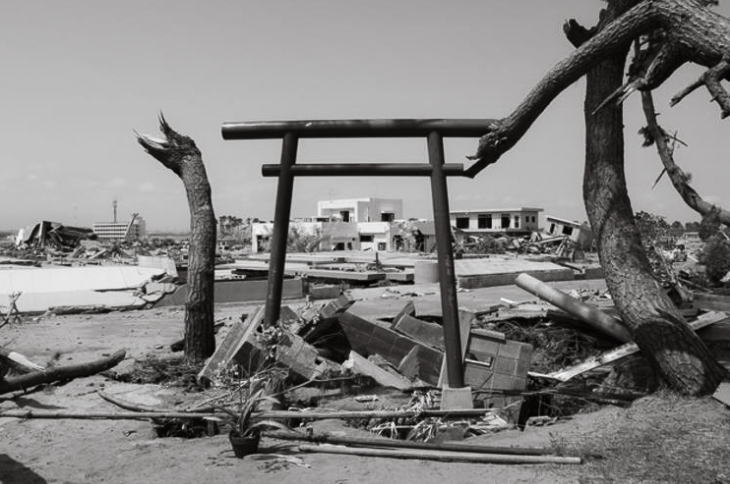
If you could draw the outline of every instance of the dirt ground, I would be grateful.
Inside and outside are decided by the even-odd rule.
[[[236,460],[225,435],[190,439],[157,437],[150,422],[127,420],[53,420],[0,418],[0,483],[190,483],[213,482],[298,483],[350,483],[389,482],[412,483],[524,483],[652,482],[730,482],[730,471],[722,471],[725,462],[730,462],[730,412],[712,399],[692,400],[650,397],[627,409],[607,406],[594,413],[578,415],[554,425],[521,431],[510,430],[470,439],[473,443],[498,445],[549,446],[586,456],[586,465],[485,465],[300,453],[292,444],[263,438],[261,454]],[[0,342],[42,364],[56,358],[59,364],[85,362],[126,347],[129,358],[169,354],[168,344],[181,337],[183,313],[180,307],[104,314],[50,317],[6,327],[0,332]],[[18,409],[113,412],[120,410],[99,397],[96,390],[147,398],[169,407],[190,397],[178,389],[122,383],[97,375],[25,394],[13,394],[0,397],[0,410]],[[215,319],[231,321],[252,310],[251,306],[217,306]],[[356,435],[362,431],[347,427],[340,421],[322,421],[315,424],[317,430],[334,430]],[[502,290],[469,295],[482,303],[500,296],[511,297]],[[681,451],[682,445],[692,446],[683,454],[691,460],[676,463],[664,462],[682,456],[661,446],[666,445]],[[672,465],[682,465],[686,472],[666,474]],[[646,443],[655,433],[660,439],[654,447]],[[666,422],[672,426],[666,433],[657,432]],[[645,465],[633,468],[628,462],[643,461]],[[656,468],[654,474],[647,474],[647,466]],[[640,448],[630,448],[635,441]]]

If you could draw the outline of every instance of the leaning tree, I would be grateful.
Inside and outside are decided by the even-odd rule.
[[[215,348],[214,325],[214,272],[216,237],[216,223],[211,198],[211,191],[200,151],[191,138],[178,133],[171,128],[161,113],[159,123],[164,139],[158,139],[145,135],[136,134],[138,141],[148,153],[181,178],[186,191],[190,214],[191,235],[188,261],[187,284],[187,294],[185,306],[185,326],[184,351],[186,360],[190,362],[198,362],[212,355]]]
[[[694,62],[709,68],[700,78],[672,99],[674,105],[698,87],[705,86],[720,107],[723,118],[730,115],[730,96],[720,83],[730,75],[730,21],[708,9],[709,0],[610,0],[595,27],[586,29],[572,19],[564,27],[566,35],[576,48],[568,57],[551,69],[509,116],[494,122],[479,144],[472,173],[498,161],[501,155],[515,145],[556,96],[582,76],[587,78],[585,103],[586,153],[583,191],[587,214],[597,236],[600,259],[605,271],[607,284],[622,318],[645,357],[670,387],[681,393],[699,395],[713,391],[725,375],[724,369],[717,363],[701,340],[693,333],[651,272],[633,216],[624,173],[624,144],[622,102],[634,91],[648,92],[662,84],[673,72],[686,62]],[[646,45],[633,60],[628,79],[624,83],[624,71],[630,47],[634,40]]]

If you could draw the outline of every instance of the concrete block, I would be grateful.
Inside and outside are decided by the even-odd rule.
[[[376,321],[367,320],[355,314],[348,310],[340,316],[340,326],[349,342],[352,349],[364,356],[378,354],[395,366],[399,365],[402,361],[412,350],[414,346],[418,346],[420,350],[412,355],[419,360],[419,377],[423,380],[433,384],[437,383],[439,370],[435,369],[435,375],[431,373],[436,364],[440,365],[442,360],[442,353],[417,341],[407,337],[391,329],[388,324]],[[369,334],[365,338],[364,334]]]
[[[423,321],[404,313],[400,318],[394,320],[394,329],[404,334],[425,344],[441,349],[443,349],[443,329],[441,325],[434,323]]]
[[[276,347],[276,361],[288,369],[295,374],[307,380],[316,378],[327,370],[336,370],[340,367],[333,362],[321,357],[315,348],[307,343],[299,336],[284,331]]]
[[[473,408],[472,392],[470,387],[452,388],[448,386],[444,386],[442,389],[441,398],[441,403],[440,408],[444,410],[469,409]]]
[[[518,360],[501,356],[496,359],[494,369],[495,372],[507,374],[514,374],[517,367]]]

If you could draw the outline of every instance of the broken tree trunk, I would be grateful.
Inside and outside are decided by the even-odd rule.
[[[624,174],[623,127],[622,109],[604,101],[618,98],[619,104],[634,90],[649,90],[659,85],[685,62],[696,62],[709,68],[704,77],[672,100],[677,102],[693,89],[704,84],[720,106],[724,116],[730,112],[730,97],[719,83],[730,71],[726,56],[730,56],[730,21],[706,8],[710,0],[612,0],[602,14],[599,26],[590,30],[576,27],[576,21],[566,23],[566,32],[571,40],[580,45],[571,55],[551,69],[510,115],[492,123],[488,132],[480,140],[474,163],[466,172],[472,176],[488,165],[494,163],[519,140],[555,97],[581,77],[588,73],[585,105],[586,131],[586,166],[584,176],[584,196],[587,213],[598,242],[600,258],[606,274],[607,283],[622,319],[644,354],[670,387],[681,393],[697,395],[712,392],[725,374],[704,345],[689,329],[676,308],[653,277],[635,225]],[[652,56],[648,57],[642,75],[623,86],[623,70],[630,43],[643,34],[663,33]]]
[[[177,175],[182,181],[186,191],[190,214],[191,235],[188,264],[187,283],[188,290],[185,306],[185,358],[190,362],[199,362],[212,355],[215,347],[213,307],[214,303],[214,272],[216,237],[216,222],[211,199],[211,191],[201,154],[193,140],[174,131],[160,114],[160,129],[165,137],[164,141],[137,134],[138,141],[148,153]]]
[[[123,360],[126,353],[123,349],[108,357],[86,363],[49,368],[43,371],[33,372],[16,377],[0,381],[0,394],[6,393],[19,390],[24,390],[39,385],[59,381],[64,381],[86,376],[90,376],[113,367]]]
[[[621,86],[628,45],[624,44],[614,55],[593,66],[588,72],[585,103],[586,141],[586,154],[583,191],[586,209],[592,228],[597,237],[600,260],[605,272],[607,285],[624,322],[644,355],[670,387],[681,393],[696,395],[712,393],[722,379],[725,373],[699,338],[693,333],[659,283],[652,275],[650,264],[642,245],[626,186],[624,166],[623,114],[621,105],[595,111],[597,107]],[[610,20],[618,14],[615,3],[611,3],[598,28],[600,32]],[[609,23],[605,30],[609,30],[614,23]]]

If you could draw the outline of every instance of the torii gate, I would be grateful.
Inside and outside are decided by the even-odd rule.
[[[456,389],[464,387],[464,373],[461,349],[461,340],[449,213],[447,176],[473,177],[480,167],[473,166],[466,171],[463,164],[445,164],[443,137],[479,137],[488,131],[494,120],[484,119],[375,119],[369,120],[264,121],[260,122],[231,122],[222,124],[222,135],[225,140],[283,139],[280,164],[264,164],[261,171],[264,177],[278,177],[278,181],[265,313],[265,324],[273,324],[279,319],[294,178],[301,176],[415,176],[430,177],[437,246],[438,267],[446,358],[448,386]],[[429,163],[371,163],[295,164],[299,138],[366,138],[371,137],[426,137],[428,150]]]

